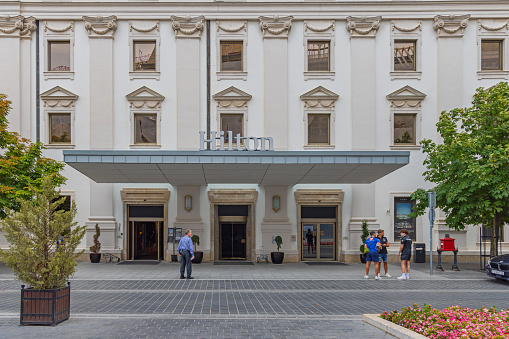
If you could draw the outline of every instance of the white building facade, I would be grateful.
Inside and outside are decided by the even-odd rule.
[[[362,220],[367,220],[370,230],[382,228],[393,245],[390,254],[397,254],[400,229],[407,228],[416,242],[430,244],[428,215],[413,219],[407,215],[412,203],[410,196],[415,189],[432,187],[422,179],[424,156],[418,141],[426,137],[439,141],[435,126],[441,111],[470,105],[475,90],[509,79],[509,6],[506,1],[354,1],[267,2],[129,1],[37,1],[0,1],[0,92],[8,95],[13,107],[9,117],[11,129],[46,145],[45,155],[68,163],[63,174],[69,179],[61,190],[78,204],[78,221],[89,226],[81,247],[88,251],[96,223],[101,227],[102,252],[116,253],[124,259],[170,260],[176,230],[191,228],[199,237],[205,261],[236,259],[255,260],[259,253],[276,250],[274,236],[282,236],[286,262],[309,260],[358,261]],[[449,230],[440,216],[433,232],[434,245],[447,234],[456,239],[460,260],[478,260],[480,244],[479,225],[460,231]],[[0,247],[8,246],[0,232]]]

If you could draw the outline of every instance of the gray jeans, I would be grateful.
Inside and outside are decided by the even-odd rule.
[[[187,269],[187,278],[191,277],[192,269],[192,264],[191,255],[190,251],[186,250],[182,250],[181,253],[182,257],[180,269],[180,276],[184,278],[184,274],[186,267]]]

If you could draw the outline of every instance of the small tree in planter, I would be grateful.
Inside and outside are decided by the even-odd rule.
[[[90,259],[92,263],[98,263],[100,262],[101,254],[100,255],[101,244],[98,239],[99,239],[100,233],[100,228],[97,223],[95,226],[95,233],[93,237],[93,244],[94,245],[90,246],[90,251],[92,252],[90,255]]]
[[[369,250],[365,249],[364,244],[369,236],[369,232],[367,220],[366,219],[362,221],[361,232],[361,243],[360,248],[359,248],[361,253],[360,256],[361,263],[366,263],[366,254]]]
[[[274,264],[280,264],[283,262],[284,258],[284,252],[281,252],[279,251],[283,242],[282,239],[282,237],[278,235],[278,236],[275,237],[274,241],[276,242],[277,248],[277,252],[271,252],[271,259]]]
[[[77,226],[77,222],[73,221],[76,214],[76,206],[72,202],[70,211],[58,210],[59,206],[64,202],[65,198],[59,198],[59,191],[55,190],[51,177],[43,179],[40,192],[31,186],[33,197],[31,201],[18,198],[18,202],[20,206],[19,212],[8,209],[6,218],[2,221],[2,229],[10,244],[8,250],[0,251],[0,257],[14,272],[18,279],[29,285],[27,289],[22,284],[21,297],[21,325],[34,324],[54,325],[69,318],[70,312],[70,285],[65,286],[69,278],[75,273],[77,264],[76,259],[83,251],[75,252],[85,233],[85,226]],[[57,245],[62,233],[67,233],[64,241]]]
[[[196,251],[197,246],[201,245],[200,244],[200,237],[197,235],[193,235],[191,238],[192,241],[194,246],[194,258],[192,261],[192,263],[194,263],[198,264],[202,262],[203,258],[203,252],[201,251]]]

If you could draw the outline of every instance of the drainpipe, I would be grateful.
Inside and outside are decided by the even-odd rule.
[[[206,20],[206,32],[207,54],[207,108],[207,139],[210,140],[210,135],[211,111],[210,106],[211,100],[210,89],[211,85],[211,81],[210,52],[210,20]],[[207,149],[210,150],[210,143],[207,143]]]
[[[39,27],[39,20],[36,20],[36,91],[35,95],[36,105],[36,141],[39,142],[40,140],[40,98],[39,100],[40,92],[40,57],[39,36],[40,32]]]

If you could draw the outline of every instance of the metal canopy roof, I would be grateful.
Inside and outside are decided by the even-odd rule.
[[[169,183],[173,185],[196,185],[238,183],[268,185],[322,184],[329,183],[351,184],[370,183],[408,164],[410,152],[406,151],[173,151],[107,150],[103,151],[85,150],[64,150],[64,162],[98,183]]]

